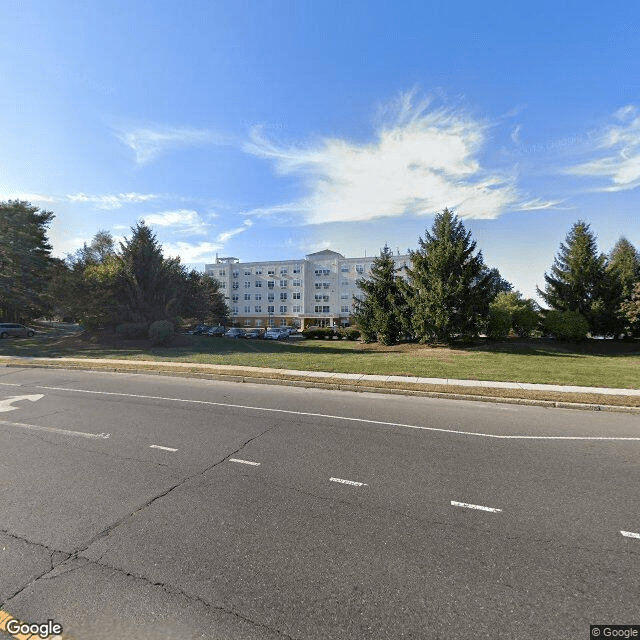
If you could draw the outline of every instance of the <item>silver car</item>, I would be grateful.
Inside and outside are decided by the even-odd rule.
[[[0,339],[4,339],[11,336],[16,337],[32,337],[36,334],[34,330],[21,324],[9,323],[0,323]]]

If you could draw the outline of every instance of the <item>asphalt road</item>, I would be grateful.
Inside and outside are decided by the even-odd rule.
[[[588,639],[590,624],[640,624],[640,416],[220,382],[206,380],[62,370],[4,369],[0,377],[0,609],[33,624],[53,619],[64,626],[64,637],[79,640],[312,639]]]

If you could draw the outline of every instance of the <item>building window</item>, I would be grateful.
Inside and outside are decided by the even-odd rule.
[[[269,305],[267,308],[267,312],[270,313],[274,313],[274,307],[273,305]]]
[[[287,267],[281,267],[280,270],[280,275],[285,275],[289,272],[288,271]]]
[[[219,273],[220,276],[222,277],[226,277],[226,270],[220,270]]]
[[[262,271],[262,267],[257,267],[255,271],[255,275],[262,275],[263,269]]]
[[[261,288],[262,286],[262,281],[257,280],[256,282],[255,280],[255,287],[257,288]]]
[[[341,313],[349,313],[349,306],[341,306]]]
[[[267,282],[267,284],[269,289],[273,289],[275,285],[275,281],[271,281],[271,280]]]
[[[245,319],[244,324],[246,327],[250,327],[251,325],[251,320],[249,319]]]
[[[344,273],[349,272],[349,265],[345,264],[344,263],[341,267],[341,272]]]
[[[267,274],[270,275],[275,275],[275,269],[273,268],[269,268]]]
[[[249,294],[245,293],[244,296],[244,300],[251,300],[251,294]]]
[[[232,300],[233,302],[237,302],[239,299],[239,295],[237,294],[233,294],[232,296]]]
[[[316,294],[315,297],[315,301],[317,302],[322,301],[322,295],[320,294]]]
[[[301,285],[301,280],[299,279],[294,279],[292,282],[292,286],[296,287],[300,287]]]
[[[245,305],[244,308],[244,313],[249,313],[251,312],[251,308],[250,305]]]
[[[286,319],[281,319],[280,324],[281,327],[285,327],[287,326],[287,322]],[[285,309],[286,311],[286,308]]]
[[[261,313],[261,305],[255,305],[255,307],[254,308],[256,313]]]
[[[220,286],[224,289],[228,288],[227,287],[227,283],[225,282],[221,283],[220,282]]]
[[[322,283],[318,282],[317,281],[314,285],[315,289],[321,289],[322,287]]]
[[[234,315],[238,315],[239,311],[239,310],[238,306],[233,306],[232,309],[232,314]]]
[[[341,299],[344,300],[348,300],[349,298],[349,294],[347,293],[342,293],[341,295]]]
[[[238,270],[234,270],[232,273],[233,278],[237,278],[239,276],[239,272]]]
[[[360,264],[359,265],[357,264],[355,268],[357,273],[362,274],[364,271],[364,265]]]
[[[281,292],[280,295],[280,300],[286,300],[287,298],[287,293],[285,292]]]
[[[315,308],[315,312],[318,313],[329,313],[330,307],[325,305],[325,306],[316,305]]]
[[[342,288],[343,287],[347,287],[350,286],[350,282],[345,280],[344,279],[341,283]]]
[[[275,298],[274,297],[274,293],[269,293],[268,296],[268,300],[269,302],[273,302]]]
[[[249,281],[245,281],[244,284],[244,288],[250,288],[251,286],[251,282]]]
[[[257,301],[262,299],[261,293],[256,293],[254,297]]]
[[[300,265],[295,265],[293,268],[293,272],[294,274],[298,274],[301,273],[301,269]]]
[[[258,327],[262,327],[263,323],[263,321],[259,319],[258,318],[255,322],[255,326]]]
[[[288,281],[286,280],[280,280],[280,287],[283,288],[288,286]]]
[[[323,282],[322,285],[324,289],[329,289],[330,287],[330,282]]]
[[[292,295],[292,299],[296,300],[300,300],[301,299],[301,295],[300,292],[293,292]]]
[[[301,311],[301,305],[294,305],[292,308],[292,312],[295,313],[300,313]]]
[[[249,269],[245,269],[244,271],[244,275],[246,276],[250,276],[251,274],[251,270]]]
[[[285,305],[280,305],[280,313],[282,314],[287,313],[287,306]]]
[[[234,290],[239,288],[239,282],[235,281],[234,281],[232,286]]]

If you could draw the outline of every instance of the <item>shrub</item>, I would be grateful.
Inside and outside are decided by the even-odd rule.
[[[125,339],[142,339],[147,337],[148,325],[145,323],[122,323],[116,327],[116,334],[118,338]]]
[[[338,335],[341,339],[344,338],[350,341],[357,340],[360,336],[360,332],[357,328],[351,327],[345,327],[338,330]]]
[[[305,338],[310,339],[329,339],[334,336],[334,332],[332,328],[328,327],[309,327],[302,332]]]
[[[492,303],[490,308],[487,332],[488,337],[492,339],[504,339],[508,337],[512,324],[512,314],[509,309],[503,306],[496,305]]]
[[[565,311],[551,310],[546,313],[543,322],[543,332],[559,340],[572,341],[581,341],[586,338],[589,330],[588,322],[584,316],[578,312],[572,311]]]
[[[153,322],[149,328],[148,336],[153,345],[167,345],[175,335],[174,324],[167,320],[160,320],[160,321]]]
[[[531,336],[537,329],[540,323],[540,314],[533,308],[533,304],[528,304],[514,311],[512,318],[513,329],[519,337],[526,338]]]

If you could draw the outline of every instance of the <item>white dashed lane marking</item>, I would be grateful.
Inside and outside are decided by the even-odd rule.
[[[249,461],[241,459],[229,458],[229,462],[233,462],[254,466],[260,466],[261,463],[252,461]]]
[[[626,537],[635,538],[640,539],[640,533],[637,533],[625,531],[620,531],[621,534]]]
[[[344,479],[332,477],[330,479],[331,482],[335,482],[343,484],[360,487],[363,486],[368,486],[368,484],[360,482]]]
[[[175,452],[179,449],[153,444],[155,445],[150,445],[150,448],[153,448],[171,452]]]
[[[100,434],[73,431],[59,428],[6,421],[0,421],[0,425],[24,429],[41,431],[59,434],[67,436],[81,437],[93,439],[108,439],[111,435],[107,433],[98,433]]]
[[[451,501],[451,505],[466,508],[485,511],[497,513],[502,511],[502,509],[472,504],[455,501]]]

